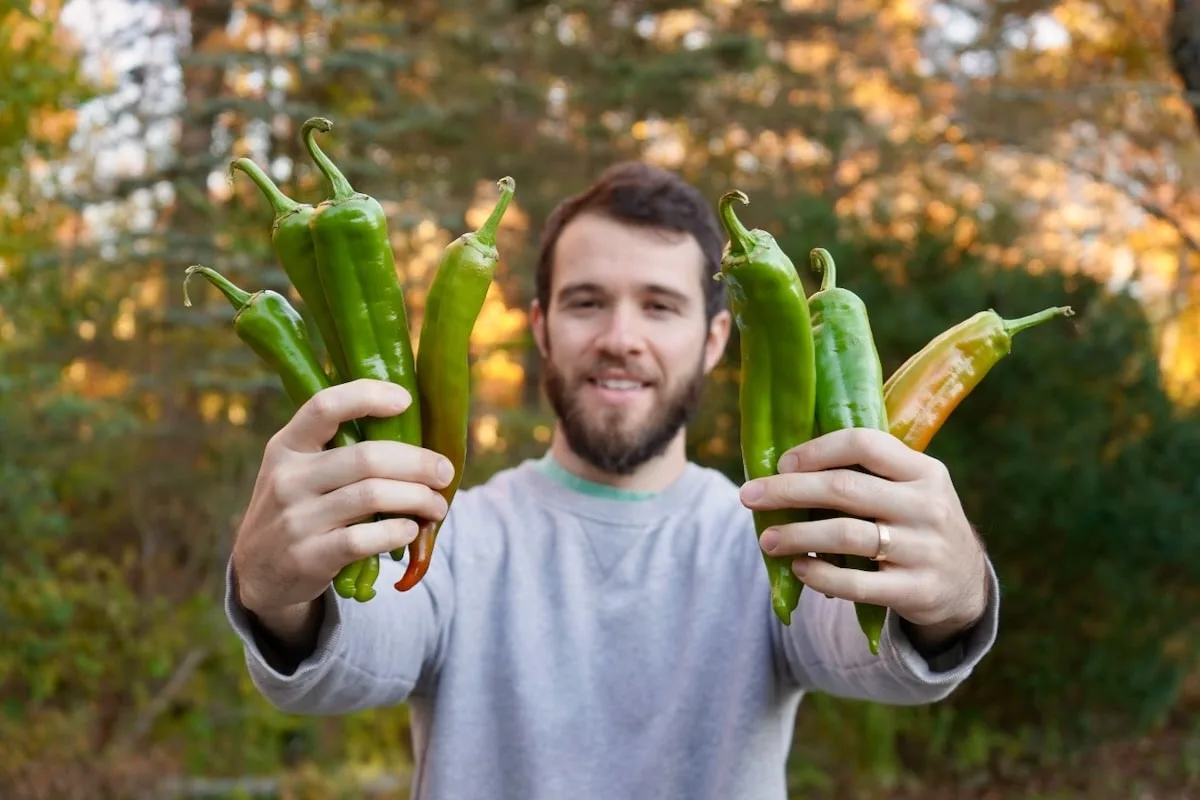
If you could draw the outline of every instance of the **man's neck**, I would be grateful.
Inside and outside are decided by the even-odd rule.
[[[687,465],[685,433],[681,431],[662,454],[646,462],[631,474],[618,475],[599,470],[576,454],[570,447],[562,430],[556,427],[550,449],[551,454],[561,467],[573,475],[591,482],[637,492],[659,492],[671,486],[683,473]]]

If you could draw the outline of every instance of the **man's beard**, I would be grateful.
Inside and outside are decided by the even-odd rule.
[[[675,438],[680,429],[689,422],[700,404],[705,378],[701,361],[681,385],[656,405],[645,422],[633,430],[627,430],[623,423],[624,409],[616,408],[608,412],[589,416],[579,402],[579,395],[587,379],[569,388],[568,379],[556,366],[551,357],[543,360],[545,388],[549,399],[561,423],[561,428],[571,449],[582,459],[597,469],[610,474],[629,475],[646,462],[662,454]],[[602,366],[622,367],[621,363],[610,363]]]

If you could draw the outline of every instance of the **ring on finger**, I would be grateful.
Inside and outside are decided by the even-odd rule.
[[[871,559],[877,562],[882,562],[888,559],[891,545],[891,535],[889,529],[883,524],[876,522],[879,540],[877,552]]]

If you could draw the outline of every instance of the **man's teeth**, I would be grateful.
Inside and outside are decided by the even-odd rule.
[[[598,380],[597,384],[604,388],[616,390],[631,390],[640,388],[644,385],[641,382],[628,380],[618,380],[608,379],[606,380]]]

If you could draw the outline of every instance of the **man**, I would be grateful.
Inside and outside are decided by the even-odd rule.
[[[786,797],[785,768],[797,706],[805,690],[896,704],[934,703],[954,690],[993,645],[999,602],[994,575],[942,465],[883,432],[849,431],[823,436],[782,455],[779,476],[738,486],[686,459],[684,426],[727,342],[731,320],[715,280],[724,236],[710,206],[697,191],[666,171],[628,162],[608,169],[589,190],[564,202],[550,217],[541,250],[530,322],[544,365],[546,390],[558,417],[549,452],[457,495],[424,582],[405,594],[391,589],[404,567],[384,556],[377,598],[365,604],[340,599],[328,586],[340,568],[354,559],[403,547],[416,535],[413,523],[399,519],[351,525],[374,511],[442,519],[447,507],[435,490],[451,478],[450,465],[436,453],[383,441],[321,451],[342,420],[399,413],[410,401],[402,388],[360,381],[327,389],[299,410],[270,442],[231,557],[226,607],[256,685],[275,706],[292,713],[337,714],[410,702],[417,760],[413,798],[659,798],[777,800]],[[822,506],[881,523],[847,517],[792,525],[763,535],[762,549],[791,557],[806,587],[790,627],[776,620],[749,509]],[[879,656],[871,656],[850,599],[889,607]],[[877,573],[835,568],[808,552],[852,553],[881,559]]]

